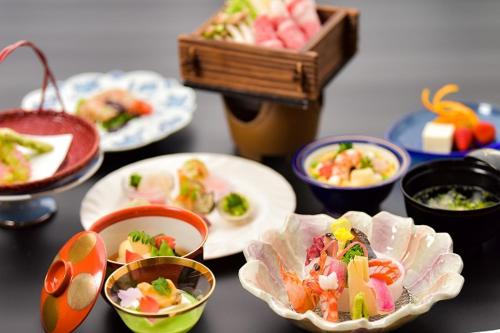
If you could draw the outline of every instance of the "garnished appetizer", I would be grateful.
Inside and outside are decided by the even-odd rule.
[[[128,236],[127,239],[121,242],[119,248],[118,253],[111,258],[120,263],[129,263],[137,260],[159,256],[177,256],[181,255],[183,251],[177,248],[175,238],[162,234],[151,236],[142,231],[131,231]]]
[[[247,221],[250,217],[252,212],[252,208],[250,203],[248,199],[244,196],[234,192],[232,192],[222,198],[217,205],[218,210],[220,215],[226,220],[230,222],[242,222]]]
[[[129,91],[122,89],[110,89],[99,93],[87,99],[81,99],[76,108],[76,114],[91,122],[100,124],[103,129],[110,132],[118,130],[127,124],[130,120],[134,118],[151,114],[153,110],[152,106],[145,101],[134,97]]]
[[[476,112],[465,104],[456,101],[448,100],[443,100],[448,94],[459,92],[459,87],[455,84],[448,84],[437,90],[431,102],[430,97],[430,90],[426,88],[422,92],[421,98],[423,104],[426,109],[436,114],[436,118],[426,124],[422,133],[423,150],[428,152],[437,153],[448,154],[453,150],[466,151],[474,147],[479,147],[487,145],[495,141],[496,135],[496,131],[495,127],[492,123],[480,120]]]
[[[30,156],[21,152],[18,147],[24,147],[30,149],[36,154],[42,154],[47,153],[53,150],[53,146],[49,144],[36,140],[20,134],[9,128],[0,128],[0,185],[10,185],[29,181],[31,176],[31,166],[29,158]]]
[[[356,146],[349,142],[344,142],[339,145],[337,149],[333,149],[322,154],[312,159],[307,169],[310,176],[314,179],[318,181],[337,186],[351,186],[353,187],[366,186],[378,183],[391,177],[397,170],[397,163],[381,151],[373,149],[369,149],[365,146],[360,145]]]
[[[211,212],[215,205],[214,193],[212,191],[208,191],[204,183],[204,182],[209,176],[208,170],[203,162],[197,159],[192,159],[185,162],[182,167],[178,170],[179,186],[179,193],[175,200],[175,203],[182,207],[200,214],[205,215]]]
[[[276,48],[301,49],[321,28],[321,23],[316,10],[315,0],[227,0],[224,10],[216,16],[212,24],[208,26],[202,34],[205,39],[224,40]]]
[[[134,205],[155,204],[166,204],[170,199],[174,184],[173,176],[166,172],[154,171],[148,172],[134,172],[125,179],[125,184],[124,184],[127,196],[129,200],[129,205],[134,206]]]
[[[135,288],[131,288],[119,290],[117,295],[120,300],[120,306],[129,309],[145,313],[156,313],[167,312],[175,310],[179,310],[192,304],[196,301],[195,297],[185,291],[178,289],[171,280],[163,277],[160,277],[150,283],[144,282],[139,283]]]
[[[352,228],[348,218],[343,217],[331,223],[329,232],[314,238],[312,244],[307,250],[307,258],[305,264],[305,276],[301,279],[296,273],[288,271],[280,259],[280,271],[291,306],[296,312],[303,313],[310,310],[320,314],[325,319],[332,322],[339,322],[339,312],[348,312],[353,320],[357,319],[389,314],[395,311],[397,301],[402,295],[404,291],[402,284],[404,276],[404,267],[398,262],[389,258],[377,258],[366,237],[361,231]]]

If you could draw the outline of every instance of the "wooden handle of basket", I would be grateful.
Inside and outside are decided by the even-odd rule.
[[[49,80],[54,87],[58,100],[61,106],[63,112],[65,112],[64,104],[62,99],[55,79],[53,74],[48,65],[47,59],[41,50],[33,43],[25,40],[21,40],[3,49],[0,53],[0,63],[4,61],[10,54],[18,48],[25,46],[30,47],[35,53],[44,67],[44,73],[42,85],[41,96],[41,100],[39,108],[40,112],[43,108],[46,92]]]

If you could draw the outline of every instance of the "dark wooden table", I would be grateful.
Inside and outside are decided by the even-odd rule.
[[[392,123],[404,114],[419,107],[419,95],[422,88],[428,86],[434,89],[445,83],[455,82],[461,85],[463,98],[500,104],[500,0],[403,0],[353,1],[339,0],[327,2],[361,8],[361,40],[359,54],[325,91],[325,102],[320,135],[359,133],[382,136]],[[57,77],[63,79],[79,72],[146,69],[158,71],[166,76],[178,77],[176,37],[179,33],[192,31],[221,5],[222,0],[0,0],[0,47],[20,39],[33,40],[45,51]],[[200,91],[197,95],[199,106],[192,125],[163,141],[135,151],[107,155],[100,171],[86,184],[58,196],[59,212],[51,222],[36,228],[20,231],[0,230],[0,332],[42,332],[39,320],[39,296],[44,275],[55,253],[70,236],[81,230],[79,218],[80,203],[87,190],[99,179],[119,167],[144,158],[178,152],[204,152],[235,153],[226,127],[220,96]],[[467,332],[500,328],[500,242],[494,241],[484,246],[482,254],[477,254],[466,259],[464,290],[455,300],[439,303],[427,314],[404,326],[398,332]],[[301,332],[287,321],[278,317],[263,303],[242,289],[236,274],[245,261],[242,255],[235,255],[227,258],[208,262],[218,278],[217,289],[210,301],[203,317],[192,332]],[[18,105],[23,95],[40,84],[41,70],[29,51],[23,50],[0,67],[0,109]],[[126,328],[114,311],[101,298],[78,332],[127,332]],[[266,162],[285,176],[294,187],[298,198],[297,212],[312,214],[321,212],[322,208],[307,189],[292,173],[288,161],[277,159]],[[382,208],[395,213],[404,214],[403,202],[397,186]]]

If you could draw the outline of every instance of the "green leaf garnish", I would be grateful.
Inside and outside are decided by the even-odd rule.
[[[359,256],[364,256],[364,252],[360,245],[358,244],[356,244],[347,251],[344,255],[341,260],[346,264],[349,264],[350,261],[354,259],[354,257]]]
[[[142,176],[136,173],[133,173],[130,177],[130,186],[131,186],[137,189],[142,179]]]
[[[154,240],[151,236],[147,234],[143,231],[131,231],[128,236],[131,238],[132,242],[140,242],[143,244],[148,244],[154,246]]]
[[[163,295],[170,295],[171,291],[171,288],[168,283],[166,278],[160,277],[155,280],[151,282],[151,284],[155,290],[156,291],[160,294]]]
[[[353,144],[350,142],[343,142],[339,144],[339,148],[337,152],[337,154],[339,154],[344,151],[353,148]]]

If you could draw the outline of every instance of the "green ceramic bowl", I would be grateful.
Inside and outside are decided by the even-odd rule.
[[[204,310],[207,301],[214,289],[216,284],[214,275],[206,266],[193,260],[179,257],[154,257],[126,264],[112,273],[106,281],[105,286],[105,295],[107,299],[115,309],[124,322],[133,332],[142,333],[181,333],[188,332],[199,320]],[[171,311],[152,314],[140,312],[126,308],[120,306],[120,300],[117,295],[118,291],[134,287],[141,282],[151,282],[159,277],[163,277],[172,280],[176,287],[192,297],[192,303],[180,309],[175,309]]]

